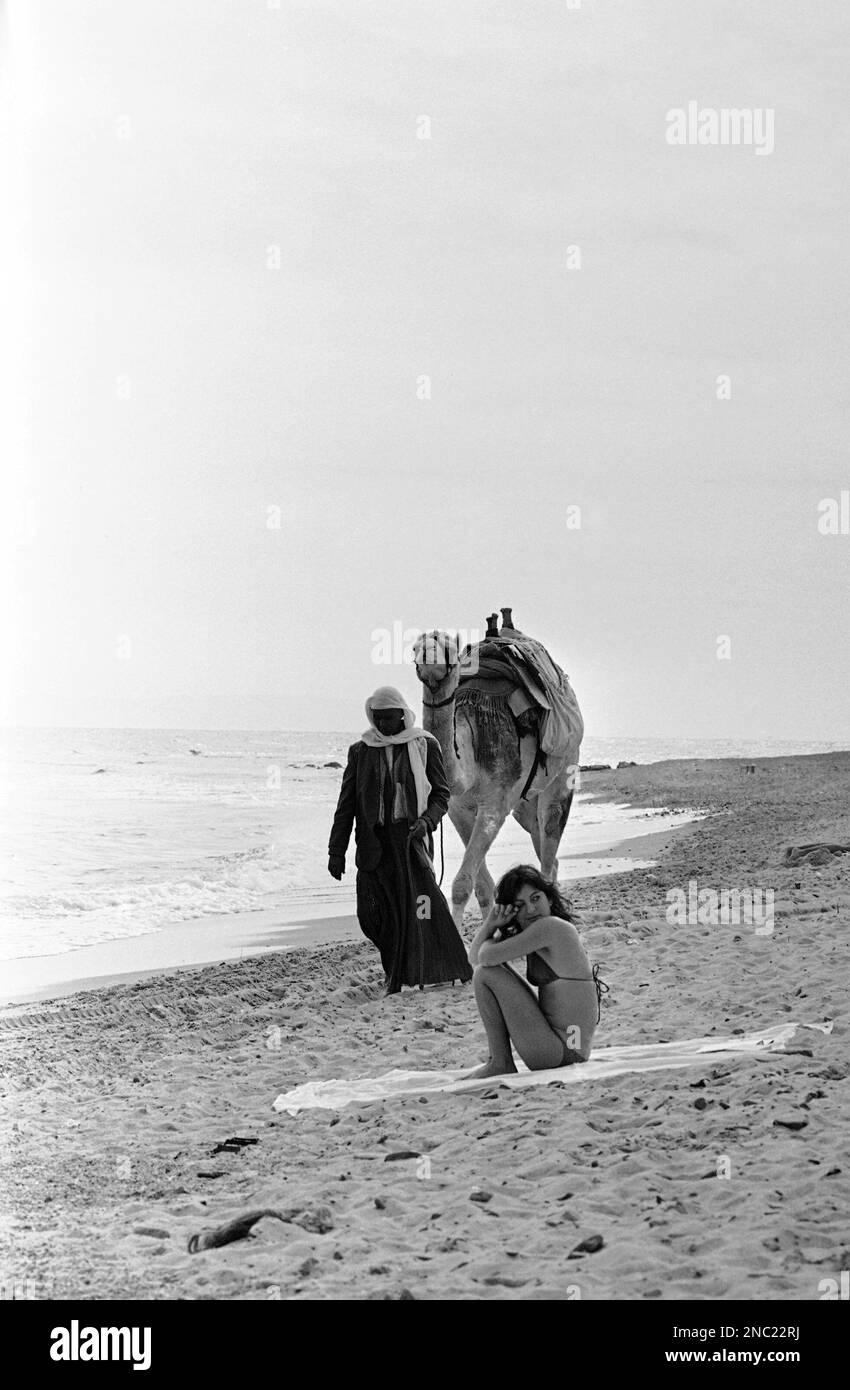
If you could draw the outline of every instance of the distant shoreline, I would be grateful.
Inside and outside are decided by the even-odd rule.
[[[359,931],[353,911],[353,861],[345,883],[351,892],[333,910],[319,893],[311,903],[310,894],[293,894],[289,904],[247,911],[223,912],[171,923],[156,930],[80,946],[49,955],[17,957],[3,962],[0,1004],[53,998],[178,970],[184,970],[292,948],[359,940]],[[839,749],[826,752],[755,759],[756,776],[747,776],[740,758],[671,760],[583,774],[580,791],[585,806],[638,808],[665,811],[664,796],[653,796],[648,788],[681,770],[693,784],[690,806],[698,808],[704,789],[715,777],[731,773],[742,789],[757,791],[760,776],[795,767],[803,770],[825,760],[850,756]],[[561,880],[568,885],[597,876],[616,875],[650,865],[682,827],[645,828],[633,819],[619,821],[616,816],[595,826],[573,819],[561,848]],[[506,825],[502,843],[511,845],[504,865],[532,855],[525,837]],[[448,856],[443,890],[448,892],[453,870]]]
[[[104,988],[178,970],[194,969],[276,951],[362,940],[357,918],[349,909],[335,914],[318,905],[313,911],[299,907],[300,916],[288,920],[285,907],[240,913],[218,914],[170,925],[154,932],[114,939],[46,956],[19,957],[3,962],[0,1006],[63,997],[78,992]],[[630,834],[636,823],[614,820],[605,823],[604,834],[578,856],[570,856],[568,840],[562,848],[561,877],[563,883],[567,867],[587,868],[589,877],[627,871],[661,848],[673,835],[697,822],[691,820],[679,827]],[[569,880],[582,881],[584,875],[571,874]],[[450,877],[442,885],[448,895]]]
[[[137,725],[101,724],[60,724],[56,725],[0,723],[0,737],[5,733],[150,734],[199,735],[251,735],[337,738],[353,741],[360,737],[362,722],[354,729],[341,727],[304,728],[265,726]],[[587,734],[583,745],[598,743],[621,745],[625,748],[638,743],[648,744],[720,746],[742,750],[716,755],[720,757],[754,756],[757,748],[799,748],[806,746],[825,752],[850,752],[850,735],[843,734],[833,738],[751,735],[703,736],[656,734],[658,735],[633,734]],[[803,753],[767,753],[762,756],[807,756]],[[611,766],[616,768],[617,756],[611,754]],[[582,752],[583,761],[595,761],[586,757]]]

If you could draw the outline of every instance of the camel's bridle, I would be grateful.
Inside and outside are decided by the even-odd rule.
[[[439,680],[432,681],[424,677],[420,677],[423,683],[433,694],[441,683],[448,678],[450,667],[447,642],[443,639],[443,661],[446,667],[446,676]],[[455,691],[446,699],[438,702],[428,701],[423,697],[423,706],[432,709],[439,709],[447,706],[454,701],[456,693]]]
[[[456,692],[453,692],[447,699],[437,702],[429,702],[423,697],[423,706],[432,709],[439,709],[450,704],[455,700]],[[436,688],[429,685],[429,689]]]

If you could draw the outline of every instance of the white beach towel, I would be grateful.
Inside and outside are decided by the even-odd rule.
[[[504,1086],[514,1089],[554,1083],[570,1085],[602,1080],[629,1072],[641,1072],[715,1064],[722,1060],[780,1050],[794,1034],[798,1026],[811,1027],[827,1032],[831,1026],[785,1023],[770,1030],[727,1038],[706,1037],[676,1042],[626,1046],[614,1046],[596,1051],[589,1062],[547,1070],[527,1071],[520,1062],[518,1073],[478,1080],[459,1080],[468,1069],[438,1072],[394,1070],[376,1078],[311,1081],[278,1096],[273,1105],[274,1110],[294,1115],[305,1109],[321,1108],[339,1110],[350,1104],[381,1100],[393,1097],[435,1092],[459,1093],[477,1089]]]

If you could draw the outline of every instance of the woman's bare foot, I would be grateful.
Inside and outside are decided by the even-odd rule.
[[[509,1074],[514,1074],[518,1071],[512,1060],[509,1066],[494,1063],[488,1057],[487,1063],[460,1078],[461,1080],[476,1079],[482,1079]]]

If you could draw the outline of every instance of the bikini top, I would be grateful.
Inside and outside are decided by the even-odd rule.
[[[597,1022],[601,1021],[601,994],[609,992],[609,986],[598,977],[598,965],[592,966],[592,975],[588,977],[567,977],[558,975],[546,961],[536,952],[530,952],[526,958],[527,968],[526,972],[528,981],[537,987],[559,980],[593,983],[596,989],[598,1014]]]

